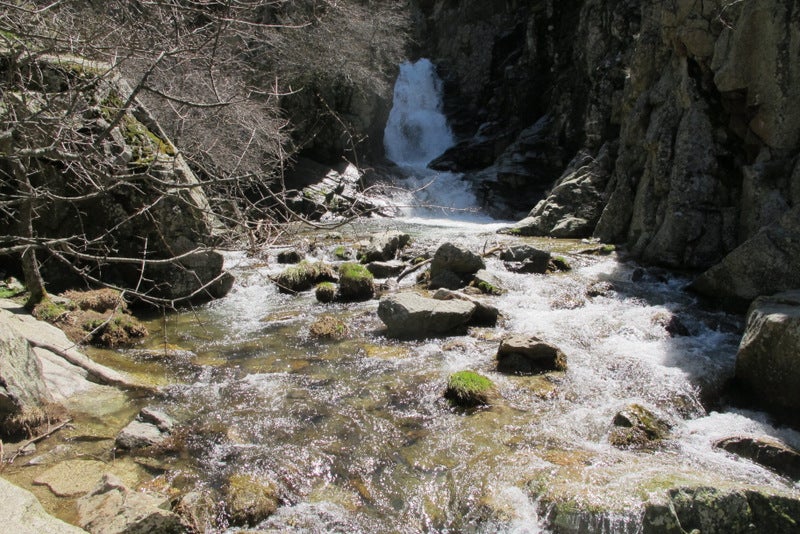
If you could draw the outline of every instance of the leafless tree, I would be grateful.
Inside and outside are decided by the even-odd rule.
[[[181,0],[47,1],[0,1],[0,229],[0,256],[20,258],[33,305],[46,296],[42,274],[67,270],[85,283],[125,287],[142,299],[164,306],[212,292],[220,279],[200,275],[201,257],[223,237],[255,236],[270,238],[281,202],[282,174],[298,146],[282,102],[304,91],[320,95],[319,85],[326,79],[342,80],[362,91],[385,91],[390,67],[402,55],[404,19],[396,3],[353,0]],[[163,291],[176,268],[197,280],[176,291]],[[184,212],[188,217],[175,218],[174,212]]]

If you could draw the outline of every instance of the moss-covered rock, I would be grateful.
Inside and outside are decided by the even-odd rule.
[[[253,526],[267,518],[275,512],[279,504],[279,495],[275,484],[269,481],[258,479],[249,475],[235,474],[230,477],[224,491],[226,512],[231,526]]]
[[[461,371],[450,375],[444,395],[449,400],[452,405],[465,408],[472,408],[478,406],[487,405],[491,404],[493,399],[496,395],[496,388],[492,381],[488,378],[472,371]]]
[[[116,313],[109,317],[102,317],[88,320],[83,324],[83,328],[90,337],[89,340],[91,344],[102,347],[113,348],[128,346],[140,339],[148,335],[148,331],[146,327],[135,318],[125,313]]]
[[[304,260],[299,263],[286,269],[276,277],[275,282],[281,292],[290,293],[294,293],[308,290],[314,287],[321,282],[335,282],[337,278],[332,266],[321,262],[312,262]]]
[[[321,317],[311,324],[309,331],[312,336],[323,339],[341,339],[347,336],[349,332],[349,328],[345,322],[335,317],[328,315]]]
[[[637,404],[631,404],[617,414],[613,420],[614,427],[610,433],[609,440],[616,447],[625,449],[650,448],[655,446],[669,434],[670,426],[667,422],[658,417],[645,407]]]
[[[347,302],[368,300],[374,296],[375,292],[373,275],[366,267],[358,263],[348,262],[339,266],[339,292],[338,296],[339,300]]]
[[[318,284],[315,290],[315,296],[318,301],[322,303],[329,303],[335,300],[337,292],[337,289],[335,284],[331,282],[323,282]]]

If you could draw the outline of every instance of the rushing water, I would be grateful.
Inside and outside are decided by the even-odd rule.
[[[156,406],[172,414],[186,429],[186,453],[174,459],[172,485],[213,492],[232,473],[249,474],[276,482],[284,505],[258,528],[302,532],[548,532],[547,508],[559,503],[585,510],[600,510],[593,529],[610,532],[636,532],[647,498],[677,484],[756,488],[798,496],[797,486],[765,469],[712,448],[714,440],[733,434],[773,435],[799,447],[798,433],[772,428],[761,414],[733,410],[707,411],[700,402],[702,390],[711,397],[732,374],[741,325],[740,318],[702,310],[682,288],[689,280],[608,257],[577,254],[588,245],[579,242],[527,239],[497,235],[497,223],[464,219],[465,213],[420,209],[419,203],[446,205],[456,196],[459,209],[475,205],[457,175],[432,175],[423,165],[453,142],[440,111],[439,88],[429,61],[402,66],[387,134],[387,153],[408,170],[407,182],[445,184],[407,200],[418,208],[404,219],[357,221],[341,229],[341,236],[304,235],[317,259],[333,261],[334,246],[353,246],[378,231],[398,228],[412,235],[414,255],[450,239],[478,252],[502,244],[528,243],[563,254],[574,264],[571,272],[548,275],[512,274],[494,257],[487,258],[488,268],[497,273],[508,293],[488,298],[506,318],[498,328],[472,328],[468,335],[421,341],[388,340],[376,315],[377,302],[320,305],[311,294],[281,295],[269,279],[280,271],[272,250],[265,259],[230,253],[226,261],[238,278],[232,293],[199,309],[152,321],[150,351],[135,349],[126,354],[140,369],[161,374],[170,384]],[[494,371],[499,340],[508,333],[534,334],[558,346],[568,355],[568,371],[547,376],[515,377]],[[619,410],[634,402],[648,408],[673,425],[669,440],[656,451],[619,450],[608,443],[612,419]],[[463,368],[482,372],[498,384],[501,400],[497,405],[468,414],[451,408],[442,396],[448,375]],[[319,317],[331,315],[346,321],[350,334],[338,342],[311,337],[308,327]],[[672,338],[663,326],[676,314],[691,334]],[[612,289],[590,297],[586,289],[603,282]],[[400,284],[407,290],[414,282],[410,276]]]

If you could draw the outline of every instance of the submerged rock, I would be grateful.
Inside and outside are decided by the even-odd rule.
[[[54,495],[61,497],[76,497],[84,495],[92,490],[108,469],[107,464],[97,460],[84,460],[76,459],[57,463],[34,479],[33,484],[47,486]]]
[[[401,293],[382,297],[378,307],[378,315],[387,327],[387,333],[390,337],[419,339],[438,336],[465,331],[467,326],[475,311],[476,307],[475,303],[459,300],[438,300],[427,298],[415,293]]]
[[[135,450],[159,445],[164,443],[169,436],[174,426],[174,421],[167,415],[159,410],[150,408],[144,408],[137,416],[137,418],[129,423],[126,427],[122,429],[116,438],[115,443],[118,448],[128,450]]]
[[[754,395],[760,405],[784,413],[796,418],[800,405],[800,326],[800,290],[757,299],[752,305],[748,313],[746,329],[737,354],[735,375],[737,380]]]
[[[714,446],[728,452],[748,459],[796,481],[800,479],[800,452],[775,439],[767,437],[734,436],[714,442]]]
[[[553,345],[545,342],[535,336],[517,335],[512,335],[502,340],[497,353],[497,370],[504,373],[521,375],[542,373],[552,371],[564,371],[567,367],[566,357],[560,349]]]
[[[163,496],[129,490],[116,476],[106,474],[92,492],[79,499],[77,504],[78,510],[79,524],[93,534],[177,534],[187,532],[179,516],[169,510],[169,499]]]
[[[225,509],[231,525],[236,526],[253,526],[267,518],[276,511],[280,502],[276,485],[270,481],[261,480],[251,476],[237,474],[230,477],[224,490]]]

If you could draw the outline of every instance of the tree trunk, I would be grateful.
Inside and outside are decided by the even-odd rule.
[[[26,168],[19,160],[12,160],[15,176],[19,184],[19,188],[24,197],[20,210],[20,235],[32,241],[35,236],[33,221],[35,214],[34,206],[35,192]],[[43,279],[40,272],[39,264],[36,254],[36,247],[31,245],[21,254],[21,264],[25,280],[25,285],[29,293],[28,299],[25,306],[28,310],[32,310],[38,304],[47,297]]]

